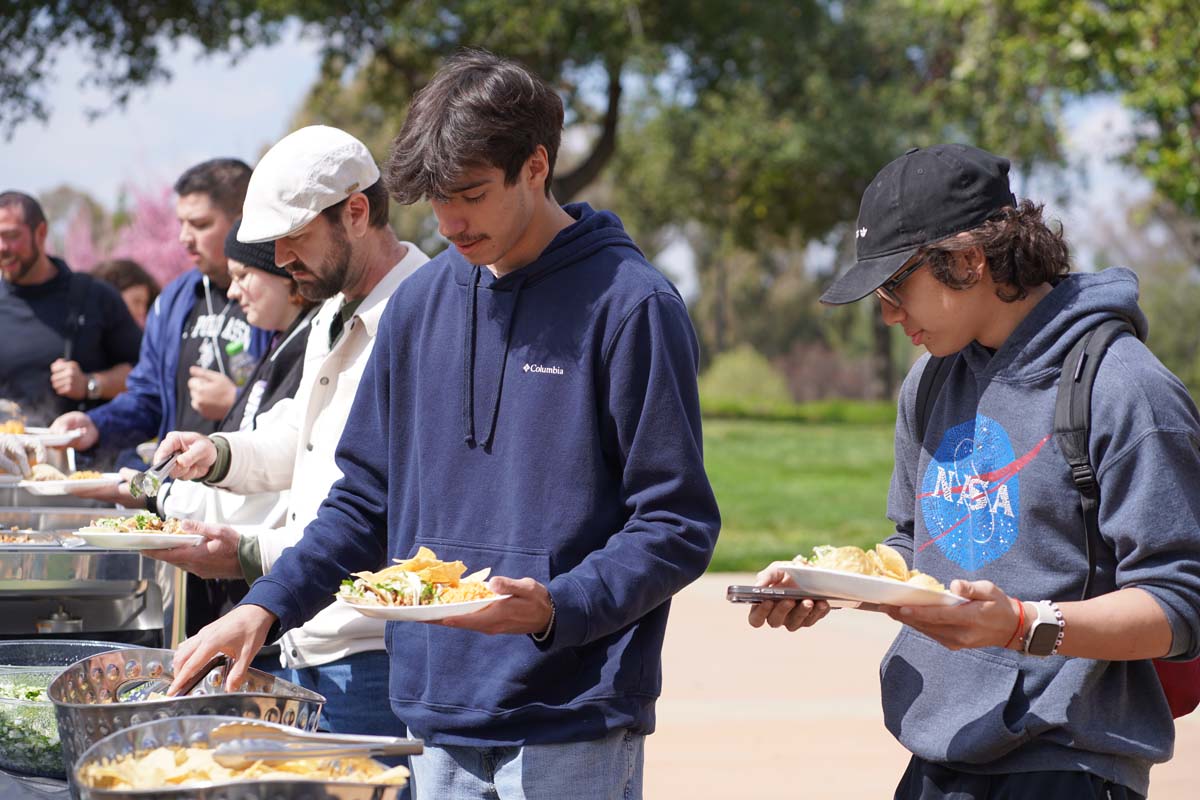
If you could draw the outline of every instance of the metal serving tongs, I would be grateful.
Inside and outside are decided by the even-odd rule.
[[[212,729],[208,736],[208,745],[213,748],[213,758],[220,765],[231,768],[242,767],[258,761],[278,761],[304,759],[366,758],[411,755],[420,755],[423,751],[423,740],[407,738],[306,732],[296,729],[285,730],[253,721],[226,722]]]
[[[172,681],[168,678],[131,678],[119,684],[113,693],[118,703],[142,702],[156,698],[151,695],[160,695],[165,698]],[[220,670],[215,679],[207,682],[214,688],[223,692],[232,660],[224,654],[218,654],[205,664],[193,678],[181,687],[173,697],[187,696],[209,677],[214,670]]]
[[[136,473],[130,481],[129,490],[132,497],[136,498],[144,495],[155,498],[163,481],[169,473],[175,461],[182,451],[177,451],[147,471]]]

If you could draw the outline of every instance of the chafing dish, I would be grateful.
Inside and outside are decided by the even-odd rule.
[[[68,535],[98,516],[125,516],[137,512],[120,509],[73,509],[34,507],[26,508],[0,508],[0,530],[20,529],[34,531],[41,542],[0,544],[0,638],[27,637],[39,634],[73,638],[94,637],[157,646],[167,643],[163,633],[171,615],[168,568],[133,551],[117,551],[91,547]],[[58,543],[52,547],[45,539]]]
[[[132,679],[167,678],[170,674],[174,651],[161,649],[135,648],[87,657],[69,667],[51,683],[48,693],[54,705],[66,763],[74,763],[87,748],[109,734],[146,722],[176,717],[222,715],[263,720],[315,731],[324,701],[323,696],[259,670],[249,669],[238,692],[225,692],[213,673],[188,696],[140,702],[116,703],[114,697],[121,686]]]
[[[159,790],[122,790],[94,789],[80,785],[80,796],[86,800],[394,800],[402,791],[402,786],[329,781],[273,780],[218,784],[204,787],[170,788]],[[110,735],[89,748],[77,764],[74,777],[78,783],[78,770],[86,764],[105,763],[121,755],[142,753],[164,745],[202,745],[206,743],[209,732],[222,723],[236,720],[226,717],[181,717],[150,722]]]

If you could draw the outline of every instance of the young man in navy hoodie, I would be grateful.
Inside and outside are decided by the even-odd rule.
[[[1014,198],[1008,186],[1009,161],[966,145],[913,149],[881,170],[863,196],[857,227],[857,262],[821,298],[832,305],[877,296],[883,317],[936,357],[951,357],[943,386],[933,400],[923,438],[918,435],[918,391],[929,357],[917,360],[900,393],[888,514],[897,530],[886,542],[903,554],[911,567],[934,576],[969,603],[892,609],[890,615],[905,625],[883,661],[880,678],[886,726],[913,755],[896,798],[1074,797],[1128,798],[1146,795],[1151,764],[1171,758],[1174,736],[1171,716],[1151,658],[1193,659],[1200,655],[1200,419],[1186,388],[1145,347],[1146,319],[1137,305],[1137,276],[1125,269],[1070,275],[1067,243],[1043,222],[1041,206]],[[1091,586],[1086,529],[1078,490],[1054,433],[1057,390],[1066,355],[1085,333],[1112,319],[1127,319],[1135,332],[1113,340],[1099,367],[1092,395],[1090,457],[1099,487],[1099,541]],[[798,629],[823,618],[829,606],[808,601],[763,604],[750,612],[750,624]],[[767,569],[758,578],[762,585],[787,584],[782,572]]]
[[[719,513],[703,467],[697,385],[698,345],[683,302],[674,287],[647,262],[614,215],[581,204],[558,206],[549,189],[563,121],[562,101],[542,80],[513,63],[479,51],[453,57],[415,99],[393,149],[386,176],[391,194],[402,204],[430,198],[442,233],[454,244],[400,285],[389,306],[336,456],[343,475],[300,540],[252,588],[243,605],[181,647],[175,665],[182,680],[219,650],[248,663],[275,623],[290,629],[326,605],[344,577],[429,547],[441,558],[492,569],[491,589],[510,598],[440,625],[388,624],[391,708],[428,747],[412,764],[417,796],[468,798],[640,797],[644,736],[654,729],[654,706],[661,687],[661,650],[671,597],[707,568],[719,529]]]

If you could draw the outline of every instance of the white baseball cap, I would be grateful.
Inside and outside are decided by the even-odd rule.
[[[237,238],[242,243],[268,242],[293,234],[313,220],[321,211],[374,184],[380,177],[380,171],[369,151],[361,141],[342,130],[327,126],[315,125],[302,128],[284,137],[266,152],[251,174],[243,209],[243,216]]]

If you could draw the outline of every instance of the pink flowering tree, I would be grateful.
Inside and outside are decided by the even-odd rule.
[[[130,190],[133,201],[128,223],[116,230],[114,243],[109,253],[109,258],[129,258],[140,264],[163,286],[191,267],[186,252],[178,240],[179,224],[176,216],[172,189],[168,185],[158,190],[134,188]]]
[[[179,226],[176,216],[172,188],[165,186],[160,189],[129,188],[127,192],[132,202],[130,210],[111,215],[93,202],[74,204],[66,227],[55,239],[61,243],[61,252],[72,269],[90,272],[99,262],[113,258],[126,258],[137,261],[162,287],[191,267],[186,252],[178,240]]]
[[[63,255],[73,270],[89,271],[104,258],[102,246],[98,241],[99,237],[94,225],[91,210],[81,205],[71,217],[63,236],[62,245]]]

